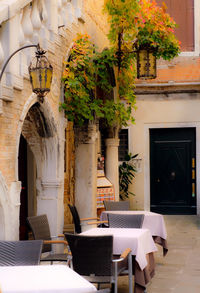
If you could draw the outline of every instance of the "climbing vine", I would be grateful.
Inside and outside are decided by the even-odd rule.
[[[111,125],[126,126],[129,122],[134,123],[135,96],[134,93],[134,83],[136,75],[135,63],[136,57],[136,49],[147,46],[154,49],[154,53],[157,58],[163,58],[169,60],[177,56],[180,51],[180,44],[174,35],[174,29],[176,25],[172,18],[166,12],[166,6],[158,7],[156,1],[148,0],[104,0],[104,13],[107,13],[110,27],[108,37],[110,41],[110,48],[99,52],[97,47],[93,44],[88,35],[84,35],[78,34],[72,46],[69,59],[65,63],[65,68],[63,74],[63,79],[65,87],[65,99],[59,108],[64,109],[67,119],[78,125],[82,125],[86,122],[102,118],[106,121],[107,125]],[[117,89],[117,95],[113,96],[113,88],[115,84],[112,79],[116,79]],[[115,77],[112,71],[114,67],[115,71]]]
[[[174,34],[174,30],[176,26],[175,22],[166,11],[166,6],[164,1],[162,7],[158,6],[155,0],[104,0],[104,10],[108,15],[108,21],[110,25],[110,29],[108,37],[112,44],[116,47],[117,45],[117,39],[120,33],[122,36],[122,51],[128,52],[141,47],[147,47],[153,48],[157,58],[161,58],[168,60],[172,59],[180,53],[180,43],[176,38]]]
[[[78,34],[71,49],[69,60],[65,64],[65,69],[63,73],[63,79],[65,86],[65,101],[60,105],[62,109],[64,109],[66,115],[69,121],[73,121],[76,125],[83,125],[85,121],[91,121],[97,118],[104,118],[108,125],[118,124],[121,126],[126,125],[129,120],[133,122],[132,110],[135,104],[135,97],[133,91],[131,91],[132,87],[128,80],[133,78],[130,76],[126,76],[123,82],[123,89],[120,89],[121,97],[128,102],[126,103],[119,98],[110,98],[113,88],[110,71],[117,63],[116,57],[112,49],[107,49],[100,53],[91,41],[89,36]],[[98,95],[97,90],[104,93],[103,96]],[[125,87],[129,87],[129,91],[125,91]],[[125,74],[124,71],[122,77]]]

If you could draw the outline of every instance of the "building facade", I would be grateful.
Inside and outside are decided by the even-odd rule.
[[[76,149],[76,158],[75,167],[70,163],[73,158],[68,156],[75,151],[70,150],[70,141],[74,138],[65,134],[71,129],[63,113],[59,111],[59,104],[63,99],[63,87],[61,79],[64,66],[62,62],[69,57],[69,52],[77,33],[87,33],[100,50],[108,46],[106,20],[102,13],[102,1],[88,0],[28,0],[24,1],[18,0],[13,1],[3,0],[0,5],[0,66],[1,70],[7,58],[17,49],[30,44],[39,44],[44,49],[53,68],[53,76],[51,90],[46,96],[43,103],[39,102],[36,94],[32,93],[28,72],[28,67],[35,53],[33,48],[24,49],[11,58],[3,75],[0,87],[0,239],[12,240],[17,239],[23,239],[27,237],[26,217],[41,214],[47,214],[52,235],[56,235],[63,231],[64,221],[64,209],[66,218],[68,217],[66,206],[70,199],[69,185],[74,181],[73,173],[75,168],[76,173],[75,194],[78,194],[74,200],[82,215],[92,216],[96,214],[96,189],[97,145],[98,130],[95,125],[91,127],[90,135],[86,141],[82,141]],[[66,138],[68,144],[66,152]],[[65,173],[70,171],[70,175]]]
[[[199,178],[200,166],[200,120],[199,116],[200,98],[200,60],[199,55],[200,51],[199,44],[200,37],[199,22],[200,6],[199,1],[194,0],[188,1],[176,1],[166,0],[167,10],[174,18],[178,25],[176,32],[177,36],[181,42],[181,53],[178,57],[171,61],[167,61],[159,60],[157,64],[157,78],[150,81],[137,81],[136,88],[137,104],[137,109],[135,112],[135,125],[128,127],[129,141],[129,151],[134,154],[139,153],[138,158],[142,159],[141,164],[140,172],[137,173],[133,183],[130,188],[136,195],[131,198],[132,208],[149,210],[163,213],[176,214],[200,214],[200,182]],[[156,1],[161,4],[163,1]]]

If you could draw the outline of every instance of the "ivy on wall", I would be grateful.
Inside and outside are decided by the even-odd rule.
[[[178,55],[180,51],[180,44],[174,35],[174,29],[176,25],[172,18],[166,12],[166,6],[158,7],[156,1],[146,0],[104,0],[104,11],[108,16],[108,22],[110,26],[108,37],[110,41],[110,48],[100,52],[91,40],[89,36],[78,34],[73,44],[68,61],[65,64],[65,68],[62,79],[65,85],[65,101],[60,105],[69,121],[73,121],[77,125],[82,125],[86,122],[95,120],[103,117],[107,124],[111,126],[126,126],[129,122],[134,123],[135,98],[134,91],[134,83],[136,76],[135,62],[136,58],[136,49],[147,46],[154,49],[154,53],[157,58],[162,58],[169,60]],[[99,95],[97,89],[105,93],[108,97],[112,95],[113,87],[110,77],[110,69],[114,68],[117,87],[117,96],[112,99],[105,99],[105,95]]]
[[[135,97],[130,80],[132,81],[132,73],[126,76],[123,70],[121,74],[121,78],[124,78],[123,83],[123,89],[120,87],[120,98],[114,99],[104,99],[96,94],[96,89],[99,88],[109,96],[113,90],[110,79],[110,73],[109,69],[113,68],[117,63],[117,59],[112,49],[107,49],[101,52],[98,52],[94,44],[90,40],[90,36],[78,34],[71,49],[69,60],[65,64],[65,69],[63,73],[63,79],[65,86],[65,102],[61,104],[61,108],[64,109],[66,115],[69,121],[73,121],[76,125],[83,125],[85,121],[91,121],[97,118],[104,118],[108,125],[115,125],[116,123],[120,125],[126,125],[129,120],[133,121],[132,113],[135,103]],[[124,90],[126,86],[129,90]],[[125,99],[127,103],[123,103]]]

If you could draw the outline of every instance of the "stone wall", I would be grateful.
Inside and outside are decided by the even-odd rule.
[[[0,222],[2,233],[1,238],[12,239],[18,239],[20,196],[21,187],[18,178],[18,151],[21,132],[26,138],[36,158],[37,178],[36,182],[37,196],[37,213],[47,213],[53,235],[62,232],[64,219],[64,207],[68,201],[73,199],[73,192],[69,192],[69,184],[72,191],[73,171],[73,138],[67,135],[67,172],[64,176],[64,160],[65,128],[70,129],[63,114],[59,109],[59,103],[63,98],[63,88],[61,80],[63,68],[63,61],[67,59],[76,33],[87,33],[100,50],[108,46],[106,31],[107,25],[101,9],[103,1],[79,0],[66,1],[46,0],[23,1],[17,0],[11,2],[6,0],[1,2],[0,13],[0,63],[1,69],[5,59],[17,49],[25,45],[39,43],[47,52],[47,56],[53,68],[53,79],[50,93],[46,96],[43,104],[37,107],[39,112],[48,121],[47,126],[54,129],[52,137],[42,137],[36,132],[38,120],[34,121],[35,126],[30,128],[30,118],[28,114],[32,106],[38,103],[36,95],[32,91],[28,75],[28,66],[36,49],[26,49],[16,54],[9,63],[4,73],[0,87],[0,164],[1,184],[3,192],[0,196],[0,203],[3,217]],[[66,219],[65,223],[71,221],[70,215],[65,213]]]

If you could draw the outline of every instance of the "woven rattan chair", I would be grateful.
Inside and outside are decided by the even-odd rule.
[[[109,213],[108,216],[109,227],[112,228],[141,228],[143,223],[144,218],[144,214],[115,214]]]
[[[53,253],[53,249],[52,244],[61,244],[68,245],[68,244],[65,240],[56,240],[54,239],[58,237],[63,237],[63,239],[64,239],[64,235],[60,235],[56,237],[52,237],[50,233],[50,229],[48,220],[47,215],[43,214],[45,215],[34,216],[32,217],[28,217],[27,220],[35,240],[41,239],[44,240],[43,249],[42,248],[42,253],[48,252],[50,253],[46,256],[41,258],[41,261],[49,261],[52,263],[51,264],[55,261],[69,262],[70,260],[70,255],[66,253],[62,253],[56,254],[58,253]]]
[[[108,221],[99,221],[99,219],[98,217],[80,218],[76,207],[73,205],[68,204],[68,206],[72,215],[74,224],[74,228],[75,232],[76,233],[78,234],[82,232],[82,225],[86,225],[90,224],[92,225],[96,224],[99,227],[101,227],[105,224],[103,223],[108,223]],[[87,221],[93,221],[91,222],[85,222]],[[95,220],[97,221],[94,221]]]
[[[104,205],[106,211],[115,211],[126,210],[130,210],[130,203],[127,199],[127,201],[103,201]]]
[[[107,283],[114,284],[114,293],[117,293],[117,281],[118,277],[121,273],[126,272],[128,267],[129,281],[129,293],[133,293],[132,282],[132,261],[131,250],[127,249],[123,254],[115,259],[113,259],[113,235],[97,236],[90,236],[74,234],[65,233],[65,236],[69,244],[70,249],[72,253],[72,261],[73,269],[79,274],[86,278],[90,282],[98,284],[98,289],[100,289],[100,283]]]
[[[40,259],[42,250],[43,241],[41,240],[26,240],[24,241],[0,241],[0,266],[20,266],[33,265],[37,265],[40,263]]]

